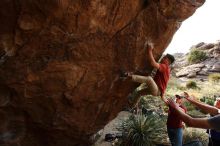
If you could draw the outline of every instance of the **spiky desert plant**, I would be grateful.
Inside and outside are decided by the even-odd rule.
[[[166,131],[164,119],[163,121],[158,114],[152,114],[147,116],[140,114],[138,115],[133,115],[127,120],[122,122],[122,123],[118,129],[120,131],[121,131],[123,136],[121,145],[125,146],[152,146],[159,142],[166,137]]]

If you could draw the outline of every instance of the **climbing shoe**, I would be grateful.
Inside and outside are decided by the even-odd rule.
[[[123,79],[128,77],[128,72],[122,71],[121,69],[120,74],[120,78],[122,78]]]

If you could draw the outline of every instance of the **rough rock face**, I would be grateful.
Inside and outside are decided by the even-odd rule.
[[[191,72],[192,73],[196,73],[200,71],[201,71],[201,69],[206,65],[202,64],[192,64],[194,65],[190,65],[188,66],[183,68],[178,72],[176,74],[177,77],[185,76],[189,76]]]
[[[35,146],[88,145],[89,137],[100,129],[110,120],[114,118],[117,114],[126,104],[126,95],[138,85],[126,80],[119,79],[119,72],[121,69],[131,71],[139,70],[145,68],[150,70],[149,66],[145,62],[145,54],[143,45],[146,40],[150,40],[155,44],[154,55],[158,59],[165,49],[171,40],[173,35],[181,24],[181,22],[193,14],[197,8],[203,4],[205,0],[127,0],[125,1],[113,0],[104,1],[99,0],[0,0],[0,50],[0,117],[0,143],[5,143],[9,145]]]
[[[195,64],[188,64],[187,59],[187,54],[177,54],[175,55],[177,59],[174,65],[174,66],[176,73],[175,75],[178,77],[182,77],[193,78],[197,77],[198,78],[207,79],[207,76],[212,73],[216,72],[219,73],[220,71],[220,41],[215,42],[217,43],[209,43],[207,44],[203,42],[196,44],[198,45],[194,45],[190,48],[195,49],[202,51],[206,53],[207,57],[204,61],[200,61],[199,63]]]

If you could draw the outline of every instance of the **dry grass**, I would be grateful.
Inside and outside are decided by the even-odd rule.
[[[190,93],[188,94],[193,95],[199,99],[203,97],[203,96],[213,98],[214,96],[215,95],[219,95],[220,87],[219,83],[211,82],[202,82],[196,81],[197,85],[200,88],[198,89],[188,89],[185,87],[187,83],[179,81],[180,80],[173,77],[172,77],[169,82],[168,85],[168,89],[167,87],[166,94],[169,96],[174,96],[176,94],[182,94],[184,91]]]
[[[183,138],[184,143],[185,143],[195,140],[200,140],[198,141],[202,142],[203,145],[206,146],[208,145],[208,133],[207,135],[206,130],[202,129],[192,128],[186,128],[183,133],[184,133]]]
[[[209,74],[208,78],[210,82],[217,82],[215,83],[220,82],[220,73],[212,73],[214,74]]]

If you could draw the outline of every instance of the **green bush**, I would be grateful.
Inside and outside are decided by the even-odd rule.
[[[213,98],[206,98],[205,103],[210,105],[213,106],[214,106],[215,99]]]
[[[203,96],[200,100],[200,101],[210,105],[213,106],[215,101],[215,98],[207,97]]]
[[[189,102],[184,102],[184,106],[186,107],[187,111],[191,111],[195,110],[195,106],[193,105]]]
[[[118,130],[122,132],[122,141],[121,146],[153,146],[157,144],[159,142],[166,137],[166,135],[165,120],[162,120],[160,116],[156,114],[152,114],[147,116],[141,114],[139,115],[133,115],[127,120],[123,122],[122,122],[121,126],[119,126]]]
[[[201,99],[200,97],[200,101],[202,102],[205,102],[206,98],[204,95]]]
[[[188,81],[186,84],[186,88],[191,89],[197,89],[198,87],[196,82],[194,81]]]
[[[191,50],[187,57],[187,59],[188,63],[192,64],[193,63],[197,63],[202,61],[206,59],[207,57],[206,53],[202,51],[194,49],[192,50]]]
[[[214,106],[214,104],[215,100],[213,99],[208,99],[207,98],[206,103],[212,106]]]
[[[212,73],[214,74],[209,74],[208,78],[210,82],[219,82],[220,80],[220,73]]]
[[[142,108],[143,107],[147,109],[151,109],[156,110],[158,109],[160,105],[164,105],[164,103],[161,99],[161,97],[154,96],[150,95],[145,95],[147,96],[142,96],[141,100],[140,98],[140,102],[139,106],[140,104]]]

